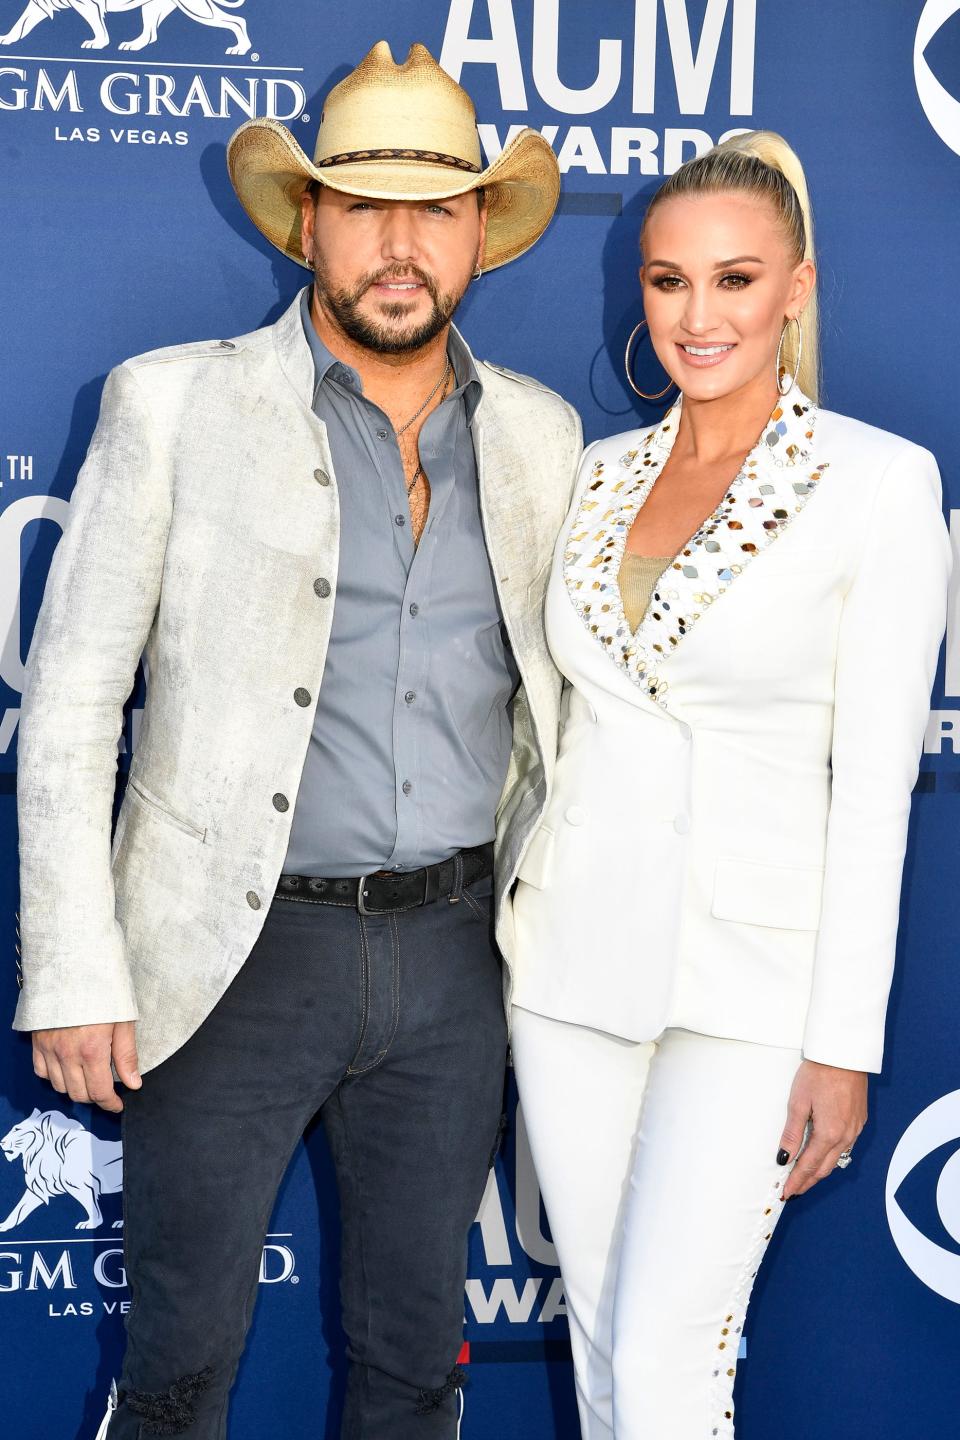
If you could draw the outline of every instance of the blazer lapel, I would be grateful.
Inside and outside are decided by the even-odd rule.
[[[662,574],[639,628],[632,633],[625,616],[617,579],[630,528],[667,461],[679,428],[681,402],[677,402],[657,428],[644,434],[638,447],[614,458],[600,453],[584,492],[569,534],[564,560],[564,577],[568,593],[584,624],[613,660],[646,695],[665,708],[669,683],[663,670],[692,628],[805,507],[827,465],[811,463],[817,408],[797,390],[776,407],[763,433],[718,506]]]
[[[301,288],[293,302],[273,326],[274,343],[280,365],[289,382],[305,406],[312,410],[315,367],[309,343],[304,333],[301,315],[301,299],[304,292]]]
[[[524,628],[528,610],[526,594],[531,568],[524,554],[524,529],[530,509],[524,503],[524,455],[522,449],[512,442],[484,394],[473,420],[472,431],[477,467],[481,515],[488,552],[501,607],[514,634]]]

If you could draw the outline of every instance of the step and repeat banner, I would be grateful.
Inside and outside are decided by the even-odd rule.
[[[789,137],[806,164],[817,213],[823,302],[826,404],[930,446],[940,460],[954,538],[960,536],[960,409],[956,402],[960,198],[960,0],[372,0],[361,6],[309,0],[0,0],[0,262],[4,374],[0,406],[0,998],[9,1017],[16,1003],[16,762],[22,672],[44,583],[110,367],[131,354],[188,339],[232,336],[276,319],[305,278],[248,224],[227,181],[223,147],[236,125],[253,115],[282,119],[311,152],[325,93],[382,37],[399,57],[421,40],[474,95],[484,153],[491,160],[520,125],[538,127],[557,151],[565,188],[560,213],[542,243],[524,258],[474,285],[458,319],[478,355],[539,376],[580,408],[587,440],[652,418],[628,392],[621,363],[626,338],[641,315],[636,269],[639,220],[661,177],[733,129],[771,126]],[[937,1440],[956,1435],[960,1402],[960,965],[960,605],[956,593],[915,802],[886,1072],[872,1088],[872,1121],[849,1172],[830,1179],[783,1217],[757,1288],[737,1374],[739,1438]],[[11,1033],[0,1049],[0,1325],[5,1365],[5,1433],[13,1440],[93,1440],[118,1363],[129,1296],[122,1257],[120,1132],[111,1118],[65,1100],[32,1076],[28,1041]],[[574,1440],[577,1430],[562,1286],[516,1102],[510,1131],[473,1230],[465,1304],[466,1439]],[[337,1198],[322,1132],[308,1134],[284,1183],[263,1255],[259,1309],[237,1387],[232,1440],[336,1435],[345,1373],[336,1302]],[[136,739],[143,689],[134,692],[120,762],[120,784]],[[925,557],[908,553],[889,581],[910,605],[910,573]],[[890,654],[890,690],[877,689],[877,711],[894,699],[898,656]]]

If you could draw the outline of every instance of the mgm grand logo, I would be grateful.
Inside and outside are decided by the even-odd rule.
[[[139,12],[143,30],[138,37],[120,42],[119,50],[138,51],[157,42],[160,24],[177,10],[200,25],[226,30],[234,36],[234,42],[225,50],[228,55],[245,56],[251,51],[251,44],[245,19],[228,13],[243,6],[245,0],[190,0],[27,0],[26,6],[9,31],[0,37],[0,46],[12,46],[26,38],[41,22],[55,17],[58,12],[73,10],[86,22],[92,33],[83,43],[83,49],[104,49],[111,43],[106,17],[128,12]]]
[[[95,52],[113,45],[125,52],[145,51],[157,44],[162,23],[177,12],[205,28],[225,32],[227,55],[243,58],[224,67],[231,74],[216,75],[199,59],[195,64],[207,73],[190,75],[184,63],[169,66],[171,73],[163,73],[163,62],[143,56],[144,71],[121,69],[91,74],[84,56],[57,58],[49,53],[0,55],[0,112],[27,111],[66,115],[91,111],[89,89],[98,90],[100,107],[110,117],[200,118],[239,121],[257,117],[306,121],[306,92],[298,79],[303,67],[260,65],[244,18],[235,13],[246,0],[28,0],[9,30],[0,35],[0,48],[19,47],[42,22],[59,19],[61,12],[74,11],[91,30],[80,48]],[[188,143],[188,133],[124,128],[108,131],[115,143]],[[95,122],[82,130],[56,127],[54,139],[95,142],[107,138]],[[135,12],[141,26],[140,33],[121,39],[120,21],[127,12]],[[12,0],[0,0],[1,12]]]
[[[0,1141],[0,1154],[10,1165],[9,1177],[19,1177],[10,1188],[15,1202],[0,1224],[0,1232],[36,1231],[37,1212],[53,1211],[41,1229],[52,1229],[57,1238],[16,1238],[9,1249],[0,1240],[0,1293],[46,1293],[48,1318],[75,1318],[128,1313],[130,1300],[110,1293],[128,1289],[119,1232],[123,1221],[104,1214],[103,1197],[116,1212],[122,1188],[123,1162],[121,1141],[98,1138],[75,1118],[58,1111],[35,1111],[12,1126]],[[299,1282],[290,1235],[268,1236],[262,1252],[259,1280],[263,1286]],[[87,1292],[88,1300],[54,1292]],[[92,1237],[76,1238],[72,1231],[94,1232]],[[9,1185],[0,1171],[0,1195]]]

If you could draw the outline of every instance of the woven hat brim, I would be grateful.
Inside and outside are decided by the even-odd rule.
[[[251,220],[272,244],[294,261],[309,268],[300,246],[300,196],[311,178],[339,192],[372,199],[420,201],[462,195],[481,187],[485,189],[488,214],[483,270],[489,270],[510,262],[531,247],[544,233],[556,209],[561,186],[555,153],[541,134],[529,129],[520,132],[483,173],[475,174],[435,163],[409,160],[376,160],[326,167],[314,165],[285,126],[269,118],[248,121],[235,132],[227,146],[227,168],[239,200]]]

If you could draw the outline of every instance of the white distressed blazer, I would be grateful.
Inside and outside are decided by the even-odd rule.
[[[801,1050],[814,1061],[865,1071],[881,1068],[886,1004],[893,966],[908,818],[945,616],[950,554],[934,458],[909,441],[816,407],[795,391],[779,408],[720,505],[663,574],[636,634],[627,625],[616,580],[628,531],[669,455],[679,425],[679,403],[651,432],[633,431],[596,442],[584,454],[577,490],[555,556],[546,603],[550,650],[566,679],[558,763],[542,821],[523,853],[513,905],[515,1004],[636,1041],[654,1039],[668,1026]]]
[[[70,519],[54,558],[27,663],[20,724],[18,789],[23,984],[14,1027],[24,1030],[136,1019],[140,1069],[145,1072],[174,1052],[202,1022],[239,970],[257,939],[281,872],[293,811],[277,812],[273,794],[296,795],[317,705],[299,706],[296,689],[319,693],[336,595],[339,541],[338,489],[325,427],[312,410],[314,363],[302,327],[298,297],[277,323],[241,337],[168,348],[128,360],[108,377],[98,425],[72,497]],[[514,703],[514,746],[498,819],[498,932],[508,948],[512,919],[503,903],[525,841],[539,820],[555,758],[561,683],[546,646],[542,605],[556,537],[568,507],[582,446],[579,420],[569,405],[537,382],[482,361],[483,396],[473,424],[484,529],[504,617],[523,683]],[[143,651],[148,695],[125,794],[112,840],[111,820],[123,710]]]

